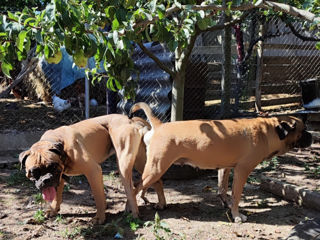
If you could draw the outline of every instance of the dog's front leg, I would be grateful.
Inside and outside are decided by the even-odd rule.
[[[65,181],[62,177],[61,180],[58,186],[56,191],[56,195],[54,199],[50,205],[49,209],[47,210],[46,215],[48,217],[52,217],[56,216],[60,209],[60,206],[62,202],[62,195],[64,187],[64,183]]]
[[[247,164],[238,164],[234,169],[234,173],[232,191],[232,201],[231,212],[235,222],[245,222],[247,219],[247,217],[239,212],[239,204],[243,190],[244,186],[249,175],[251,173],[255,166],[251,166],[245,162]]]
[[[87,173],[85,174],[87,178],[91,188],[92,194],[93,194],[96,205],[97,211],[96,215],[93,219],[93,223],[96,224],[100,224],[104,223],[105,219],[106,199],[106,197],[104,191],[103,179],[101,166],[91,161],[92,165],[88,166],[87,167]]]
[[[221,201],[223,206],[227,208],[227,207],[231,207],[230,202],[227,195],[229,179],[229,175],[231,170],[230,168],[223,168],[218,170],[218,197],[219,197]]]

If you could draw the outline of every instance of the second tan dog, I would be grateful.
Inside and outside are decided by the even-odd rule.
[[[47,213],[48,216],[55,216],[60,209],[64,184],[64,175],[70,176],[81,175],[85,175],[89,183],[96,203],[97,213],[93,220],[94,223],[103,223],[105,219],[106,200],[104,190],[101,163],[116,152],[118,161],[119,170],[128,200],[126,206],[126,210],[131,210],[134,217],[138,217],[138,209],[135,196],[133,192],[132,174],[133,166],[142,174],[146,160],[146,150],[142,138],[144,134],[148,129],[150,125],[144,120],[140,118],[128,119],[127,115],[111,114],[104,116],[88,119],[69,126],[63,126],[53,130],[49,130],[45,132],[39,141],[32,145],[30,149],[21,153],[19,157],[20,162],[25,165],[27,177],[35,182],[36,187],[41,191],[45,200],[52,202]],[[166,203],[163,192],[162,182],[158,181],[153,186],[157,192],[159,200],[160,207],[164,207]]]
[[[259,163],[276,155],[282,154],[295,147],[300,147],[302,148],[310,146],[312,142],[312,135],[306,131],[303,121],[298,118],[288,116],[264,118],[220,120],[196,120],[162,123],[156,118],[152,114],[150,107],[144,103],[137,103],[131,109],[132,113],[142,108],[151,122],[152,130],[145,134],[144,138],[147,148],[147,162],[142,175],[142,181],[134,192],[138,193],[141,189],[145,189],[158,180],[167,170],[173,163],[186,164],[198,167],[202,169],[219,169],[219,192],[223,201],[227,204],[227,193],[229,173],[232,167],[234,171],[232,191],[232,200],[229,206],[235,222],[241,222],[246,221],[247,217],[239,213],[238,206],[244,186],[248,176]]]

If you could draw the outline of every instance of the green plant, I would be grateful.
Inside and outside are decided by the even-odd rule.
[[[310,173],[311,177],[315,178],[319,178],[320,176],[320,166],[316,166],[318,167],[309,170],[309,175]]]
[[[310,167],[309,164],[305,163],[304,164],[304,170],[306,171],[310,171]]]
[[[45,218],[45,214],[43,210],[42,209],[38,209],[40,210],[37,210],[33,217],[36,222],[40,224],[44,222]]]
[[[161,220],[159,215],[157,211],[155,215],[154,221],[148,221],[144,223],[145,228],[146,227],[150,227],[151,225],[153,234],[157,240],[164,240],[166,239],[163,235],[164,232],[167,237],[170,237],[171,231],[167,223]]]
[[[277,168],[279,164],[278,158],[276,157],[274,157],[270,160],[264,160],[264,161],[260,163],[261,169],[258,170],[258,172],[262,172],[269,171],[277,169]]]
[[[62,233],[61,231],[61,236],[67,239],[75,239],[79,234],[80,236],[81,230],[82,229],[78,227],[74,227],[74,229],[73,227],[71,231],[69,228],[66,228]]]
[[[24,173],[25,172],[20,171],[16,171],[12,173],[11,173],[7,180],[8,187],[9,186],[18,185],[25,182],[29,182],[31,183],[26,177]]]
[[[260,179],[254,176],[249,175],[247,179],[247,183],[252,183],[250,184],[259,183],[262,181]]]
[[[108,175],[104,175],[103,178],[103,180],[108,181],[114,181],[118,179],[118,178],[115,171],[111,171]]]
[[[64,223],[65,221],[62,216],[61,214],[60,214],[56,216],[55,222],[60,223]]]
[[[36,204],[43,204],[45,202],[43,198],[41,193],[36,193],[38,194],[34,194],[33,197]]]
[[[64,185],[64,187],[63,191],[65,192],[69,192],[71,188],[70,183],[69,185],[68,183]]]
[[[128,225],[129,223],[130,228],[132,231],[136,231],[142,224],[143,223],[140,219],[136,218],[133,217],[132,214],[126,214],[125,219],[125,221]]]

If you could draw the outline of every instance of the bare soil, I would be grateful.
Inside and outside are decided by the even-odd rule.
[[[117,172],[116,160],[112,158],[103,163],[104,181],[107,198],[106,223],[99,226],[93,226],[90,222],[95,212],[95,204],[85,177],[72,177],[65,189],[60,214],[57,218],[46,219],[42,222],[37,222],[37,210],[46,208],[45,203],[39,204],[39,194],[31,182],[24,177],[24,171],[20,171],[17,164],[2,164],[0,172],[0,236],[4,239],[114,239],[116,234],[120,233],[124,239],[156,239],[161,236],[165,239],[285,239],[293,227],[301,221],[319,215],[319,211],[308,209],[263,191],[259,187],[259,177],[263,174],[291,183],[306,187],[315,191],[319,191],[319,180],[320,174],[315,171],[320,165],[320,144],[313,144],[311,148],[301,151],[292,151],[285,155],[271,161],[262,163],[250,177],[244,191],[241,204],[241,211],[248,216],[248,222],[240,224],[232,223],[230,212],[222,206],[217,196],[217,178],[216,171],[208,171],[193,179],[173,180],[164,180],[165,191],[168,207],[164,210],[158,212],[161,220],[158,224],[154,221],[157,210],[153,209],[153,204],[145,204],[142,200],[138,198],[141,216],[139,220],[132,219],[130,215],[124,213],[126,198],[125,193]],[[152,190],[146,195],[151,203],[157,203],[156,194]],[[8,159],[17,158],[17,153],[11,152],[7,154]],[[2,152],[2,158],[7,157]],[[164,231],[161,226],[169,232]]]

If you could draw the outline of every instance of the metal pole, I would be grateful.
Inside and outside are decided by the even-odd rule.
[[[90,106],[89,99],[89,90],[90,86],[88,77],[87,76],[86,74],[85,76],[85,118],[88,119],[89,117],[89,104]]]

